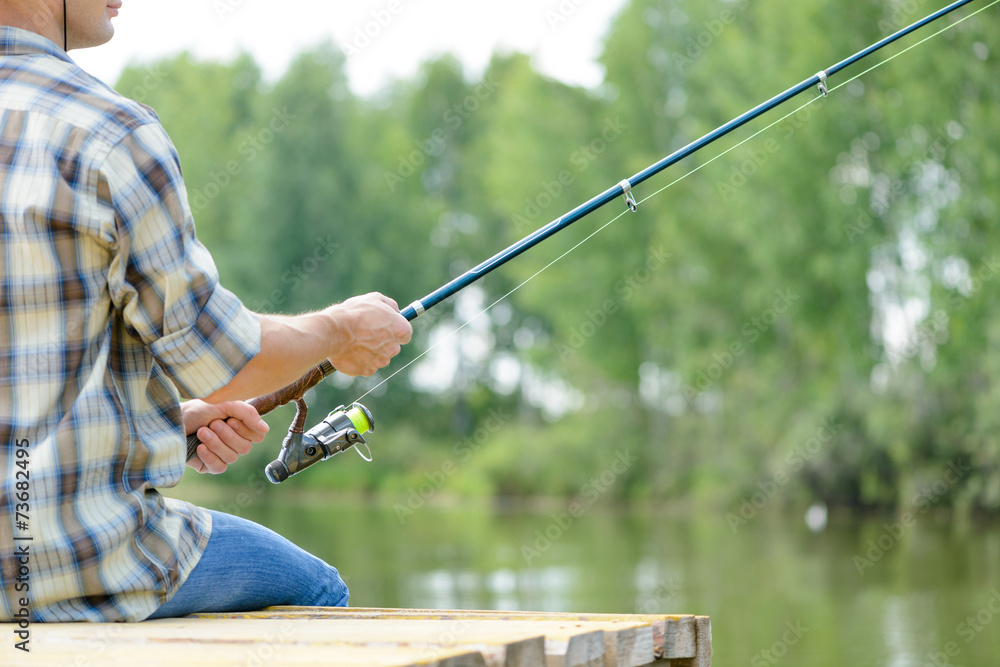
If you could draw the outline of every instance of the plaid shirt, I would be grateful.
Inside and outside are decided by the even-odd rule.
[[[259,322],[232,293],[220,286],[214,261],[196,237],[176,152],[155,114],[84,73],[56,44],[31,32],[0,26],[0,512],[0,620],[11,620],[26,605],[35,621],[111,621],[144,619],[171,597],[200,559],[212,529],[206,510],[162,497],[155,489],[177,485],[185,468],[185,443],[179,397],[202,397],[225,385],[260,348]]]

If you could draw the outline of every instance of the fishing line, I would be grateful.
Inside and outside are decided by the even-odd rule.
[[[957,20],[953,23],[926,37],[828,90],[825,94],[819,95],[725,150],[640,200],[639,205],[661,194],[668,189],[791,117],[827,95],[847,85],[925,43],[956,27],[965,21],[998,4],[1000,0],[994,0],[987,5]],[[634,209],[627,208],[529,277],[424,351],[412,360],[370,389],[354,402],[359,403],[391,380],[453,337],[550,268]],[[825,76],[821,84],[825,86]]]
[[[824,95],[820,95],[805,103],[793,111],[763,128],[716,156],[639,201],[640,204],[660,194],[677,183],[760,135],[824,97]],[[999,3],[1000,0],[995,0],[991,3],[945,27],[933,34],[915,43],[832,88],[827,92],[831,93],[847,85],[886,64],[909,51],[955,27],[979,13]]]
[[[355,401],[359,403],[372,393],[435,349],[466,328],[480,317],[488,312],[547,270],[570,254],[631,211],[627,208],[539,270],[531,276],[466,321],[466,322],[440,340],[402,367],[380,382]],[[786,115],[702,164],[655,192],[640,200],[639,204],[646,202],[689,176],[741,146],[757,136],[792,116],[822,97],[818,96]]]
[[[622,217],[631,211],[626,209],[599,228],[531,276],[476,314],[459,327],[438,341],[411,361],[375,386],[354,402],[359,403],[372,393],[445,342],[466,328],[473,322],[519,290],[541,274]]]
[[[355,401],[359,403],[368,396],[396,376],[457,334],[466,328],[480,317],[488,312],[547,270],[570,254],[631,211],[626,209],[590,234],[538,271],[485,308],[412,360],[376,385]],[[643,203],[662,193],[669,188],[751,140],[757,136],[794,115],[817,100],[823,97],[820,95],[740,142],[722,152],[706,162],[696,167],[662,188],[642,199],[638,203]]]
[[[902,55],[926,42],[959,25],[965,21],[990,8],[999,3],[1000,0],[994,0],[987,5],[972,13],[957,20],[953,24],[949,25],[893,55],[886,59],[831,89],[830,93],[846,85]]]

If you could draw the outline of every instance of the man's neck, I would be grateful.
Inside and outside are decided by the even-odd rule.
[[[62,16],[57,16],[47,3],[36,3],[30,12],[20,3],[13,6],[4,2],[0,7],[0,25],[4,25],[18,28],[33,32],[42,36],[63,47],[63,31]]]

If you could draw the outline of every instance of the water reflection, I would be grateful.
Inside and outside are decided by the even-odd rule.
[[[679,609],[687,608],[688,603],[683,593],[683,577],[680,569],[651,557],[647,556],[639,560],[635,567],[633,575],[634,613],[659,614],[675,613]]]
[[[390,507],[313,503],[310,507],[264,503],[252,506],[253,518],[279,531],[338,566],[350,586],[354,606],[377,606],[629,613],[694,613],[712,616],[715,664],[823,667],[850,665],[902,667],[949,664],[979,667],[1000,664],[1000,592],[996,592],[996,615],[988,609],[995,591],[1000,591],[1000,530],[996,525],[970,526],[925,518],[878,547],[887,522],[831,520],[822,532],[813,533],[801,517],[760,516],[734,533],[722,514],[670,517],[638,512],[594,511],[579,519],[544,551],[526,556],[525,546],[535,547],[538,533],[552,522],[551,513],[496,513],[488,509],[424,509],[401,523]],[[973,632],[967,622],[970,617],[979,625]],[[858,557],[870,563],[859,569]],[[958,657],[944,654],[949,647]]]
[[[927,609],[933,601],[925,595],[904,596],[891,596],[884,600],[883,605],[882,631],[886,650],[886,666],[891,667],[916,667],[921,664],[921,648],[931,627],[921,627],[921,609]]]
[[[488,572],[436,570],[411,576],[406,583],[408,596],[414,600],[422,600],[424,605],[431,608],[458,609],[480,608],[502,610],[565,611],[571,599],[569,592],[581,585],[579,569],[571,567],[554,566],[516,571],[509,568],[502,568]]]

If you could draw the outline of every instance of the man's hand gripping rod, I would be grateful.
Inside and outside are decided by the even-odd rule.
[[[330,361],[324,361],[292,384],[271,394],[248,401],[261,416],[292,401],[296,404],[297,412],[283,444],[278,458],[266,467],[265,474],[271,482],[277,484],[319,461],[324,460],[358,444],[366,444],[362,434],[374,430],[374,420],[367,408],[357,403],[347,408],[342,406],[329,413],[325,419],[307,432],[303,432],[308,411],[303,395],[335,370]],[[187,461],[197,455],[197,448],[200,441],[195,433],[187,438]]]
[[[266,466],[265,474],[272,483],[277,484],[318,462],[331,457],[359,444],[367,444],[362,435],[374,430],[374,419],[370,411],[362,404],[355,403],[347,407],[341,406],[329,413],[325,419],[308,431],[304,432],[307,408],[304,398],[306,392],[317,385],[336,370],[328,360],[325,360],[295,382],[271,394],[248,401],[262,416],[281,406],[294,402],[297,409],[295,418],[282,445],[278,458]],[[187,460],[195,458],[200,441],[195,433],[187,437]],[[410,322],[419,315],[409,309],[401,314]]]

